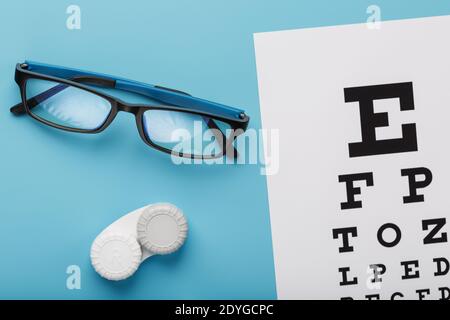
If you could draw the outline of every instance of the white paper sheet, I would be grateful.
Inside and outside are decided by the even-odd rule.
[[[261,111],[264,128],[280,128],[280,169],[278,174],[267,177],[268,185],[278,299],[338,299],[348,297],[355,299],[379,298],[384,299],[436,299],[450,296],[450,275],[446,261],[450,259],[450,251],[447,236],[449,219],[450,205],[450,45],[449,38],[450,16],[383,22],[380,29],[370,29],[364,24],[262,33],[254,35]],[[369,179],[353,182],[361,194],[354,195],[355,201],[362,201],[362,208],[341,209],[341,203],[347,202],[346,182],[338,182],[338,176],[365,173],[373,177],[373,187]],[[403,169],[416,169],[418,185],[417,194],[424,196],[424,201],[404,203],[404,197],[410,195],[409,178]],[[348,235],[352,251],[338,252],[343,245],[342,236],[333,239],[333,228],[356,228],[357,236]],[[372,115],[369,102],[364,103],[362,120],[359,102],[349,102],[358,99],[374,97]],[[372,282],[375,276],[369,266],[376,264],[379,274],[386,267],[380,282]],[[365,145],[355,146],[352,158],[348,144],[362,142],[363,132]],[[347,284],[343,285],[343,272],[338,268],[347,268]],[[360,89],[350,88],[376,85],[385,86]],[[386,245],[381,244],[377,237],[379,231]],[[434,275],[441,264],[441,275]],[[437,231],[433,238],[429,235],[432,230]],[[387,111],[388,126],[381,126],[386,120]],[[400,236],[398,244],[394,245],[396,236]],[[355,277],[358,284],[349,284]],[[432,172],[432,180],[425,174]],[[430,240],[423,244],[427,234]],[[396,141],[372,141],[400,139]]]

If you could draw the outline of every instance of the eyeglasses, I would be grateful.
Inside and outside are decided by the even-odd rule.
[[[233,143],[237,136],[243,133],[248,126],[249,118],[243,110],[204,100],[174,89],[114,77],[107,75],[28,61],[16,65],[15,80],[20,88],[22,102],[9,109],[15,115],[27,114],[40,122],[55,128],[73,132],[86,133],[99,133],[109,126],[119,111],[129,112],[135,115],[138,132],[146,144],[161,151],[181,157],[207,159],[226,156],[238,157]],[[148,97],[159,105],[148,105],[127,103],[118,98],[105,93],[100,89],[116,89]]]

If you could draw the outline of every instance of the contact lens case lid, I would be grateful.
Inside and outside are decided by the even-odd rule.
[[[106,233],[98,236],[91,248],[91,259],[94,269],[103,277],[109,280],[122,280],[131,276],[137,269],[141,263],[142,251],[137,241],[133,236],[120,233]]]
[[[179,249],[184,243],[187,236],[188,228],[187,222],[181,210],[172,204],[160,203],[146,207],[141,214],[138,221],[137,228],[138,241],[145,249],[153,253],[162,255],[171,253]]]

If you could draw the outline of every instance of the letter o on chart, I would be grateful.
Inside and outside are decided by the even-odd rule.
[[[400,242],[401,238],[401,232],[400,228],[396,225],[392,223],[386,223],[380,227],[377,233],[377,236],[379,243],[385,247],[393,247],[397,245]],[[385,239],[389,237],[387,237],[387,231],[388,229],[392,230],[388,233],[393,233],[395,234],[393,240]]]

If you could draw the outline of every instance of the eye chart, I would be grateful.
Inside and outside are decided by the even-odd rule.
[[[363,24],[261,33],[254,36],[263,128],[278,128],[280,136],[280,173],[267,177],[278,299],[450,299],[450,249],[448,241],[450,206],[450,44],[448,37],[450,16],[427,18],[382,22],[377,30]]]

